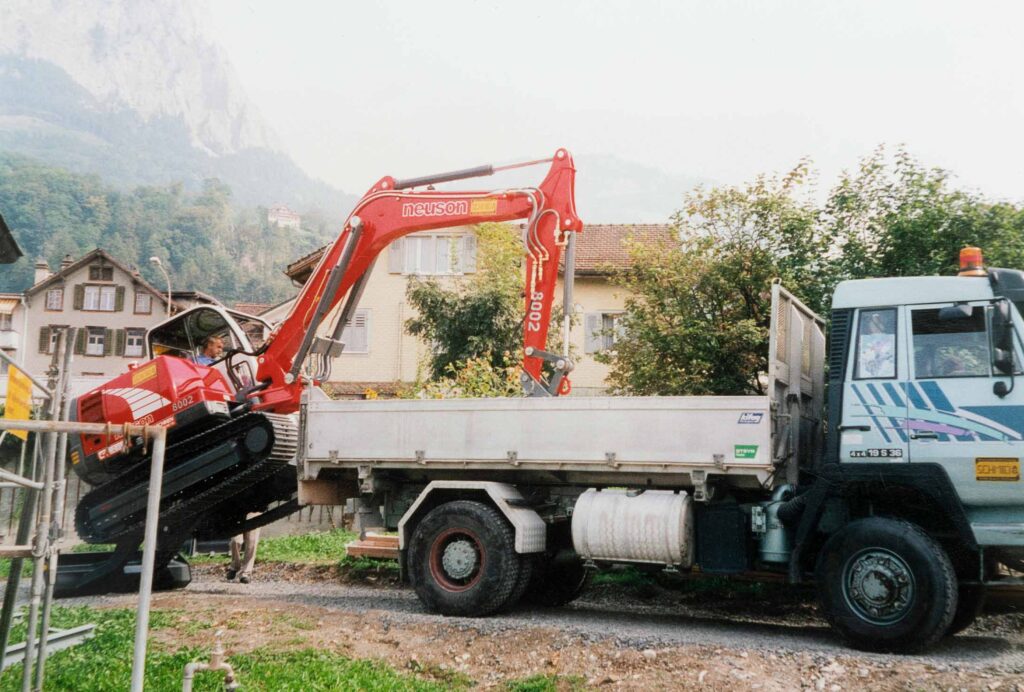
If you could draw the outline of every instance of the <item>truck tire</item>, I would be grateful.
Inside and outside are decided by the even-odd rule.
[[[507,600],[499,609],[500,612],[507,612],[515,608],[520,602],[532,582],[535,566],[537,562],[537,556],[533,554],[522,554],[518,556],[520,561],[520,571],[515,585]]]
[[[957,608],[951,623],[946,632],[946,636],[954,636],[971,626],[984,609],[986,590],[982,585],[963,585],[959,590]]]
[[[580,595],[589,583],[591,573],[584,568],[583,561],[574,556],[570,558],[564,557],[542,558],[534,567],[533,576],[525,597],[529,602],[546,607],[557,607],[565,605],[574,600]]]
[[[499,512],[487,505],[473,501],[458,500],[443,504],[433,509],[419,522],[412,536],[409,552],[410,580],[420,600],[428,609],[446,615],[477,617],[494,613],[507,603],[518,581],[521,557],[515,552],[513,529]]]
[[[816,573],[817,587],[821,608],[830,625],[853,647],[869,651],[903,653],[917,652],[932,646],[948,631],[957,608],[958,586],[952,562],[941,546],[916,525],[900,519],[873,517],[852,522],[828,540],[819,555]]]

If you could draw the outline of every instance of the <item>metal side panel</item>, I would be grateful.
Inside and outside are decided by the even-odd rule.
[[[702,468],[710,474],[753,475],[764,481],[772,469],[771,412],[768,396],[699,396],[691,397],[595,397],[536,399],[395,400],[310,402],[307,411],[305,462],[311,478],[319,466],[346,467],[369,464],[377,468],[541,469],[546,470],[627,470],[648,473],[685,473]]]

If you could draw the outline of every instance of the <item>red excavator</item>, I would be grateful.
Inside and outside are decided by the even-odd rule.
[[[555,396],[568,392],[571,361],[545,350],[560,258],[573,233],[583,230],[574,206],[574,163],[568,151],[559,148],[552,158],[499,167],[487,166],[405,180],[383,177],[359,200],[335,242],[326,251],[286,317],[273,328],[258,319],[215,306],[194,307],[157,326],[147,336],[151,359],[78,398],[71,407],[77,421],[112,423],[111,434],[72,437],[70,456],[75,472],[93,488],[80,499],[75,518],[79,537],[90,543],[116,544],[115,551],[74,567],[79,573],[65,592],[106,591],[137,553],[143,530],[149,478],[149,456],[144,440],[125,438],[116,427],[123,423],[169,427],[160,515],[158,566],[167,564],[187,538],[198,531],[208,538],[228,537],[275,520],[297,510],[294,457],[300,440],[296,417],[304,390],[326,379],[331,360],[343,351],[342,331],[355,310],[377,257],[393,240],[414,232],[471,224],[526,219],[524,241],[526,255],[523,384],[527,396]],[[467,192],[434,190],[434,184],[490,175],[501,170],[550,163],[549,172],[539,187]],[[226,346],[222,357],[202,365],[201,345],[211,336],[219,336]],[[321,327],[330,316],[335,320],[332,336],[321,336]],[[252,512],[264,512],[257,519],[245,519]]]

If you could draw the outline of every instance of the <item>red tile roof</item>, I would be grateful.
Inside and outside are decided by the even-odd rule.
[[[575,267],[577,275],[606,275],[612,271],[630,266],[631,260],[628,250],[628,241],[647,244],[673,243],[675,238],[672,227],[666,224],[593,224],[584,226],[583,231],[577,236],[576,247]]]

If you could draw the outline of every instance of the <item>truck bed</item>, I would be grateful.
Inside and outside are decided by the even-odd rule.
[[[690,396],[686,397],[588,397],[436,400],[310,401],[305,408],[306,434],[299,460],[300,480],[317,480],[326,469],[355,469],[363,465],[373,469],[431,473],[447,470],[449,474],[491,472],[521,475],[525,472],[556,472],[566,480],[609,484],[636,475],[647,477],[652,485],[688,485],[695,470],[737,486],[752,487],[769,483],[773,470],[772,413],[768,396]]]

